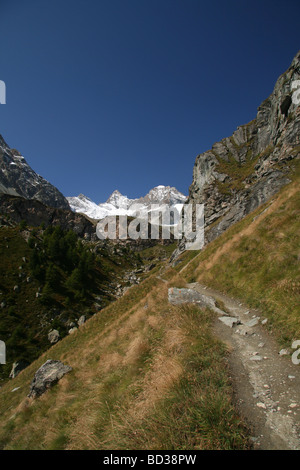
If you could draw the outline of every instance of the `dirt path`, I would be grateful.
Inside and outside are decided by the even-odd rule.
[[[243,304],[212,289],[193,283],[187,287],[201,294],[222,302],[227,315],[220,321],[221,316],[216,320],[215,331],[218,338],[227,344],[230,351],[229,364],[237,408],[247,423],[251,431],[254,448],[267,450],[284,449],[300,450],[300,365],[293,365],[290,355],[284,356],[279,355],[280,348],[275,340],[270,335],[265,327],[261,322],[265,319],[255,310],[249,309]],[[238,320],[241,324],[235,324],[231,327],[224,323]],[[248,326],[251,319],[255,326]]]

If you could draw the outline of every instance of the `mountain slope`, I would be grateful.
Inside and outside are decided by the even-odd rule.
[[[122,297],[91,318],[75,333],[63,339],[22,372],[12,383],[5,384],[0,390],[0,448],[7,449],[205,449],[244,449],[249,447],[247,431],[233,404],[232,388],[226,359],[230,351],[212,333],[215,315],[194,305],[178,306],[167,303],[168,287],[182,288],[188,282],[200,281],[239,297],[255,308],[259,308],[268,321],[267,325],[287,346],[300,335],[299,288],[299,108],[293,104],[290,96],[292,80],[299,77],[298,68],[299,54],[289,70],[278,80],[273,94],[260,108],[256,120],[238,130],[232,139],[226,139],[197,159],[189,201],[206,203],[207,241],[213,240],[200,252],[185,252],[174,267],[165,267],[125,293]],[[37,400],[27,398],[31,381],[37,369],[49,358],[60,360],[74,369],[56,385]],[[269,416],[276,412],[277,402],[271,405]],[[265,398],[267,394],[265,381],[260,383]],[[253,399],[252,384],[248,379],[247,386]],[[277,354],[271,364],[276,367]],[[283,381],[283,389],[286,394],[287,384]],[[262,407],[260,417],[266,419]],[[272,379],[272,369],[267,377]]]
[[[25,159],[18,151],[9,148],[9,147],[0,134],[0,193],[16,196],[20,196],[29,199],[35,199],[51,207],[57,208],[70,209],[67,201],[60,191],[39,175],[35,173],[27,163]]]
[[[2,268],[0,274],[0,337],[7,345],[7,365],[0,367],[0,381],[7,379],[14,363],[19,362],[29,364],[51,345],[47,334],[53,329],[58,330],[61,339],[67,334],[71,323],[77,324],[77,320],[83,315],[88,318],[117,298],[121,287],[125,289],[130,281],[128,275],[142,266],[141,258],[125,246],[119,249],[109,244],[84,242],[71,230],[65,231],[59,226],[50,226],[45,230],[40,227],[32,228],[23,223],[18,226],[1,226],[0,231],[0,252]],[[138,283],[136,274],[132,282]]]
[[[299,267],[300,245],[300,160],[294,163],[294,172],[289,173],[289,177],[292,181],[268,202],[231,227],[219,237],[209,244],[200,253],[196,252],[182,255],[182,261],[176,268],[185,279],[190,282],[196,281],[223,291],[244,301],[251,307],[258,308],[269,320],[268,324],[285,346],[290,347],[293,340],[300,339],[300,271]]]
[[[200,315],[197,306],[173,306],[167,303],[167,284],[152,276],[138,286],[134,287],[115,303],[92,318],[74,334],[64,339],[32,365],[20,373],[13,383],[7,384],[0,389],[0,448],[9,449],[135,449],[246,449],[249,445],[245,427],[238,417],[232,404],[232,394],[225,362],[226,352],[224,346],[213,337],[211,332],[212,316],[208,311]],[[26,398],[34,372],[49,357],[62,360],[73,368],[54,388],[35,401]]]
[[[46,205],[40,201],[32,199],[30,200],[5,194],[0,194],[0,223],[3,225],[14,225],[24,221],[30,226],[38,227],[43,224],[46,227],[59,225],[65,230],[73,230],[79,237],[87,239],[96,239],[95,228],[95,224],[91,222],[88,218],[83,215],[74,213],[69,209],[54,208]]]
[[[201,253],[185,252],[176,268],[167,268],[162,276],[152,275],[141,284],[134,287],[115,303],[94,316],[75,334],[62,340],[10,383],[0,389],[1,447],[7,449],[166,449],[239,449],[248,447],[247,433],[232,404],[232,395],[225,358],[225,350],[212,334],[211,327],[214,317],[194,306],[181,307],[167,304],[168,287],[184,287],[184,280],[205,282],[244,299],[256,308],[260,308],[269,320],[269,329],[282,332],[282,340],[298,338],[300,333],[298,302],[299,291],[299,173],[296,168],[288,177],[294,180],[279,192],[272,201],[249,215],[208,245]],[[60,360],[74,368],[62,381],[35,402],[26,397],[35,371],[49,358]]]
[[[175,306],[167,303],[168,287],[184,287],[184,278],[189,282],[198,281],[226,291],[237,296],[256,308],[260,308],[269,320],[269,330],[281,332],[281,340],[299,338],[299,235],[299,168],[288,176],[293,181],[285,187],[268,203],[257,209],[209,244],[200,253],[188,252],[181,255],[181,263],[174,268],[167,268],[161,276],[152,275],[141,284],[132,288],[120,299],[93,317],[73,335],[62,340],[10,383],[0,388],[0,447],[6,449],[230,449],[244,449],[249,446],[246,430],[233,405],[225,349],[213,335],[211,328],[214,317],[194,306]],[[37,400],[26,399],[35,370],[49,358],[60,360],[74,368],[54,388]]]
[[[193,171],[193,180],[189,190],[189,203],[205,204],[206,243],[213,240],[235,223],[265,202],[290,181],[288,175],[291,166],[291,162],[300,155],[300,109],[298,96],[293,88],[300,77],[300,51],[294,59],[289,69],[279,77],[275,85],[273,92],[261,105],[258,109],[257,117],[249,123],[238,128],[232,136],[214,144],[212,149],[197,156]],[[175,256],[185,247],[183,242]]]
[[[106,210],[102,210],[98,205],[89,198],[82,194],[77,195],[79,196],[73,197],[67,197],[68,202],[73,212],[81,214],[84,214],[92,219],[97,220],[105,217],[107,212]],[[113,209],[113,206],[110,207]]]

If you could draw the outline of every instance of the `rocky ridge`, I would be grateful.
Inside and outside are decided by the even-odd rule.
[[[19,196],[24,198],[37,200],[51,207],[69,210],[70,208],[66,199],[59,190],[35,172],[28,164],[23,156],[16,150],[9,147],[0,134],[0,193],[2,193],[14,196]]]
[[[36,227],[44,223],[45,227],[52,225],[60,225],[63,230],[73,230],[78,236],[90,240],[92,239],[97,240],[95,225],[84,216],[65,209],[51,207],[40,201],[36,200],[31,200],[6,194],[0,194],[0,226],[3,225],[13,226],[20,223],[21,221],[25,221],[29,226]]]
[[[294,89],[300,78],[300,50],[288,70],[280,76],[276,83],[272,94],[259,106],[256,118],[248,124],[238,127],[231,137],[225,138],[213,145],[211,149],[197,156],[193,171],[193,180],[189,190],[188,203],[204,204],[205,212],[206,243],[212,241],[232,225],[269,199],[284,185],[290,182],[289,174],[294,159],[299,159],[300,153],[300,119],[299,90]],[[185,244],[183,240],[172,259],[185,249]]]

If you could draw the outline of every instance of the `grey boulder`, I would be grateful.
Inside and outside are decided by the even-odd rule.
[[[240,320],[238,318],[234,317],[225,316],[223,317],[219,317],[219,320],[225,324],[225,325],[230,327],[231,328],[232,328],[236,325],[240,324]]]
[[[59,360],[53,360],[49,359],[36,371],[35,375],[31,384],[30,391],[28,397],[33,398],[39,397],[60,380],[64,375],[72,370],[71,366],[65,365]]]
[[[188,288],[177,288],[173,287],[168,290],[168,299],[171,304],[176,305],[187,303],[196,303],[203,307],[208,307],[215,308],[215,302],[212,298],[199,293],[196,290]]]
[[[51,330],[48,335],[48,339],[51,344],[54,344],[58,342],[60,338],[60,334],[59,334],[58,330],[57,330],[53,329],[55,330]]]
[[[84,315],[82,315],[79,319],[77,323],[78,323],[78,326],[82,326],[86,321],[86,316]]]

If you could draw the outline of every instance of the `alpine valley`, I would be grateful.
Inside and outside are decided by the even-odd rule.
[[[0,136],[0,340],[6,345],[6,364],[0,364],[0,449],[198,450],[203,449],[300,449],[300,373],[299,364],[300,316],[300,206],[299,189],[300,167],[300,108],[299,103],[300,55],[298,51],[289,68],[277,79],[272,93],[259,107],[253,120],[213,145],[211,149],[197,156],[191,172],[191,184],[186,196],[173,187],[160,185],[131,200],[115,189],[105,203],[95,203],[86,196],[68,197],[32,170],[21,153],[12,148]],[[188,203],[205,205],[205,244],[202,250],[186,251],[185,240],[99,240],[96,235],[96,222],[110,215],[134,215],[138,203],[148,215],[152,203],[179,206]]]

